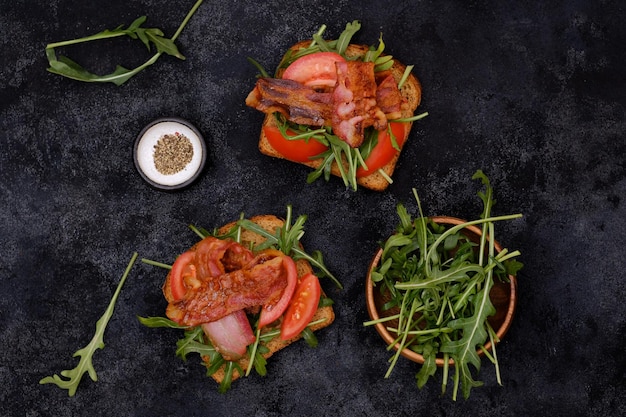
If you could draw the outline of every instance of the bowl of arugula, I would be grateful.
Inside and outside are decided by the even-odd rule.
[[[385,378],[389,377],[399,357],[402,356],[422,365],[416,376],[418,388],[422,388],[438,369],[442,370],[442,395],[452,378],[454,401],[461,387],[464,398],[468,398],[472,388],[483,384],[474,379],[480,369],[482,357],[486,357],[494,364],[498,383],[502,383],[495,348],[510,328],[517,304],[517,273],[522,266],[516,259],[521,253],[503,248],[495,239],[495,222],[520,218],[520,214],[492,216],[491,211],[494,202],[490,182],[480,170],[472,178],[481,180],[487,189],[479,194],[485,209],[478,220],[468,221],[452,217],[424,217],[417,194],[413,191],[419,208],[419,217],[413,218],[402,204],[398,204],[397,211],[400,221],[395,231],[376,252],[369,267],[366,282],[366,300],[370,319],[364,325],[374,327],[393,353]]]

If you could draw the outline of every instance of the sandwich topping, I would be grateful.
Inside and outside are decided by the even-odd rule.
[[[333,112],[332,127],[335,134],[353,148],[360,146],[364,140],[365,128],[372,126],[379,131],[385,129],[387,125],[387,120],[384,114],[377,105],[376,98],[377,85],[374,79],[374,62],[349,61],[337,63],[337,83],[333,92]]]
[[[235,241],[218,239],[214,237],[207,237],[198,243],[196,249],[179,257],[172,269],[177,275],[170,275],[170,282],[166,282],[164,292],[169,303],[165,314],[175,322],[188,326],[195,326],[203,323],[216,321],[239,310],[262,306],[280,298],[287,285],[287,269],[283,265],[287,262],[283,253],[276,250],[269,249],[261,252],[255,256],[251,251]],[[175,297],[167,286],[184,286],[184,294],[177,293]],[[185,265],[175,265],[180,261]]]
[[[380,79],[381,85],[377,84],[374,62],[350,61],[343,59],[334,61],[334,73],[326,72],[318,79],[318,84],[313,80],[298,81],[304,79],[297,71],[285,72],[282,78],[263,77],[258,80],[255,86],[246,99],[246,105],[268,114],[280,112],[288,121],[303,125],[331,127],[336,136],[353,148],[359,147],[365,140],[365,128],[372,127],[379,131],[386,129],[389,118],[399,117],[402,108],[406,101],[399,92],[398,85],[390,73],[384,78]],[[326,51],[300,57],[308,61],[317,59],[316,54],[326,54]],[[301,66],[297,59],[292,65]],[[386,114],[381,106],[388,110]]]

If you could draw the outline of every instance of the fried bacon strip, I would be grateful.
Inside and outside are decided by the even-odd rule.
[[[189,326],[193,326],[218,320],[240,310],[264,305],[270,301],[279,298],[287,284],[287,278],[283,265],[283,253],[273,250],[262,251],[255,256],[237,242],[210,237],[204,239],[197,245],[193,263],[196,269],[196,274],[193,287],[189,288],[181,300],[170,300],[166,310],[166,315],[175,322]]]
[[[330,125],[332,110],[332,94],[319,92],[311,88],[292,80],[268,78],[260,78],[246,99],[247,105],[268,114],[280,112],[289,120],[295,123],[313,126],[319,126]]]
[[[210,237],[204,239],[197,245],[195,253],[195,263],[197,270],[197,274],[201,279],[209,277],[217,277],[227,272],[240,269],[251,262],[254,258],[252,252],[238,243],[232,240],[223,240]]]
[[[387,71],[376,76],[377,80],[376,100],[378,105],[385,115],[386,119],[389,120],[397,119],[402,117],[402,108],[406,101],[401,94],[396,81],[391,72]]]
[[[337,74],[337,82],[333,94],[333,110],[332,127],[335,134],[353,148],[361,145],[364,139],[365,128],[372,126],[379,131],[387,127],[387,120],[384,114],[377,105],[376,96],[377,87],[374,74],[374,63],[357,61],[336,62]]]

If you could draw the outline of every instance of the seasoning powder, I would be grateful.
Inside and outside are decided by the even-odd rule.
[[[174,134],[167,134],[162,136],[157,142],[154,147],[154,152],[153,156],[156,169],[163,175],[172,175],[181,171],[192,161],[193,155],[193,146],[190,140],[184,135],[177,132]]]

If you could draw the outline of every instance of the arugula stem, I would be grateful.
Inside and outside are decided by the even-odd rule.
[[[396,122],[406,123],[420,120],[428,116],[429,112],[423,112],[423,113],[409,117],[396,119],[391,120],[391,121]]]
[[[453,391],[452,398],[455,402],[457,398],[460,379],[460,369],[459,365],[454,367],[455,371],[454,378]]]
[[[274,329],[260,334],[260,339],[261,341],[265,341],[270,340],[280,334],[280,329]],[[313,326],[323,323],[328,320],[326,319],[328,318],[323,318],[313,321],[311,321],[307,326],[307,328],[311,328]]]
[[[424,335],[440,333],[448,333],[453,331],[453,329],[446,327],[442,327],[444,328],[427,329],[423,330],[405,330],[404,333],[408,335]],[[387,330],[392,331],[390,332],[398,333],[400,329],[395,328],[391,327],[387,327]]]
[[[202,4],[203,0],[197,0],[193,7],[191,9],[186,16],[177,30],[174,34],[170,40],[175,41],[180,34],[191,18],[192,16],[199,7]]]
[[[449,354],[444,352],[443,357],[444,364],[443,367],[443,372],[442,381],[441,392],[442,396],[444,395],[447,389],[447,384],[449,373]]]
[[[249,376],[253,367],[255,360],[257,350],[260,340],[260,333],[261,329],[257,328],[255,336],[255,341],[253,344],[250,354],[250,358],[247,369],[246,370],[245,376]]]
[[[393,182],[392,178],[381,168],[379,168],[377,172],[390,184],[394,183]],[[363,166],[366,167],[365,163],[364,162]]]
[[[204,233],[197,228],[197,227],[193,225],[189,225],[188,227],[196,234],[202,239],[203,239],[206,237]]]
[[[142,258],[141,261],[146,264],[159,267],[166,269],[170,269],[171,271],[172,266],[168,264],[163,263],[156,261],[151,260],[146,258]]]
[[[46,44],[46,49],[61,47],[86,42],[112,38],[123,36],[127,36],[127,33],[123,32],[110,32],[108,33],[103,33],[92,35],[86,37]]]
[[[493,357],[493,361],[495,368],[497,383],[502,386],[502,383],[500,370],[496,347],[497,336],[495,332],[489,323],[487,323],[488,330],[492,348]]]
[[[384,316],[386,317],[381,317],[378,319],[364,322],[363,325],[366,326],[374,325],[379,323],[383,323],[387,321],[392,321],[390,320],[398,319],[400,315],[398,314],[394,314],[396,315]]]
[[[412,303],[410,311],[408,317],[406,317],[406,326],[405,324],[406,331],[402,329],[399,322],[399,334],[403,335],[399,346],[394,355],[391,363],[384,377],[387,378],[390,376],[393,369],[402,351],[406,345],[406,341],[408,337],[408,330],[411,326],[411,322],[415,313],[417,306],[417,299],[414,299]]]
[[[441,325],[442,321],[443,323],[444,313],[449,303],[449,299],[446,297],[441,305],[437,321],[436,322],[437,325]],[[454,316],[453,312],[452,310],[452,315]]]

